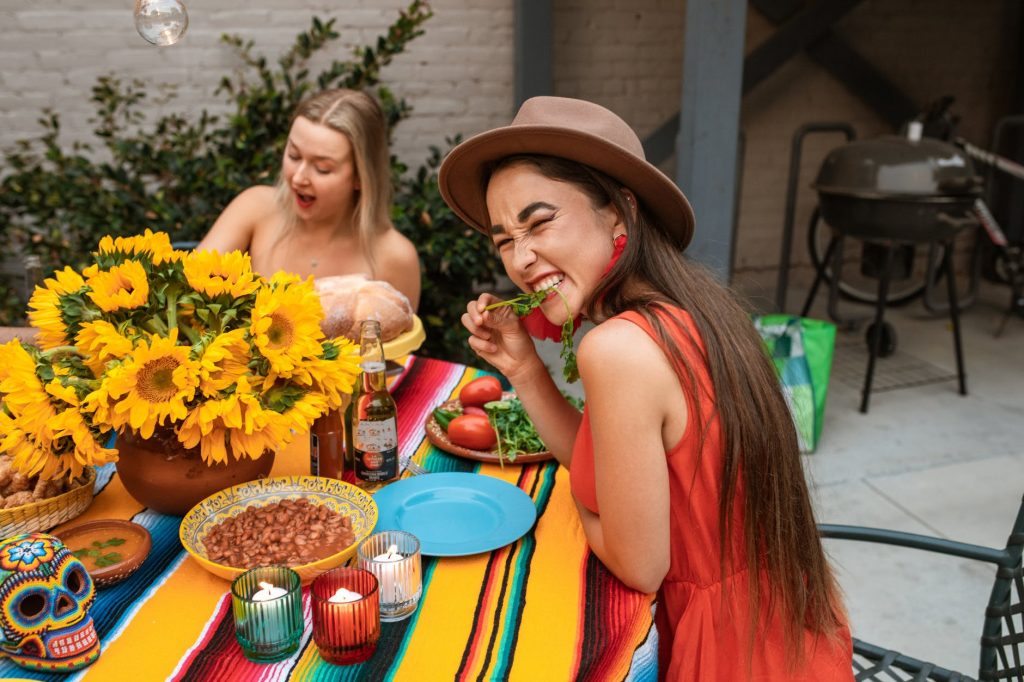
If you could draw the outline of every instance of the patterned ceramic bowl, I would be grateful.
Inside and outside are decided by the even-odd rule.
[[[378,508],[370,494],[351,484],[334,479],[310,476],[292,476],[262,479],[234,486],[210,496],[191,509],[182,520],[179,533],[181,542],[186,551],[207,570],[221,578],[232,580],[248,569],[218,563],[209,559],[203,540],[216,525],[249,509],[282,501],[305,499],[315,505],[324,506],[331,510],[350,517],[356,540],[344,550],[310,563],[292,566],[305,584],[320,574],[343,563],[353,556],[359,543],[371,534],[378,518]]]

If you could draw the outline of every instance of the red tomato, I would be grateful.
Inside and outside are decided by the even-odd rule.
[[[459,395],[459,399],[463,406],[482,406],[488,402],[500,400],[502,397],[502,388],[500,382],[497,378],[488,375],[476,379],[470,382],[463,387]]]
[[[487,417],[486,409],[473,405],[463,407],[463,414],[477,415],[480,416]]]
[[[452,443],[471,449],[486,451],[491,449],[497,442],[497,435],[486,417],[472,414],[464,414],[453,419],[448,426],[447,434]]]

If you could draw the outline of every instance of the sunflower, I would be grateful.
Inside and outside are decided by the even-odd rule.
[[[83,361],[93,372],[97,376],[101,376],[108,362],[112,360],[119,360],[130,354],[133,348],[132,340],[121,334],[117,328],[109,322],[102,320],[96,320],[82,325],[75,339],[77,347],[85,356]]]
[[[45,479],[66,473],[75,478],[81,475],[86,466],[96,466],[115,461],[119,452],[115,449],[109,449],[102,446],[99,441],[100,433],[86,422],[82,414],[77,408],[70,407],[57,413],[50,423],[54,442],[58,443],[65,456],[58,459],[52,458],[40,473]]]
[[[238,379],[247,373],[250,356],[250,346],[245,337],[246,329],[237,329],[216,336],[204,349],[198,361],[200,368],[200,388],[205,396],[216,396],[223,390],[237,383]]]
[[[73,386],[63,384],[59,378],[54,378],[43,387],[46,393],[55,398],[74,407],[79,405],[78,395]]]
[[[6,408],[18,421],[19,427],[31,433],[45,433],[47,429],[47,422],[53,415],[53,410],[46,390],[36,373],[36,361],[18,341],[14,340],[0,346],[0,395]]]
[[[286,416],[264,407],[261,402],[253,396],[242,396],[243,427],[230,430],[229,435],[232,451],[239,453],[244,453],[253,458],[259,457],[263,452],[280,448],[290,443],[294,436],[290,426],[290,421]]]
[[[228,458],[227,445],[231,444],[231,451],[236,459],[245,456],[256,459],[269,449],[275,449],[287,442],[283,438],[289,436],[283,419],[271,420],[276,414],[262,408],[258,395],[253,392],[247,379],[243,377],[238,380],[235,392],[219,399],[209,399],[192,410],[179,427],[178,438],[187,447],[201,446],[201,456],[207,463],[226,462]]]
[[[135,348],[132,356],[113,371],[109,371],[101,389],[109,401],[109,411],[102,415],[108,417],[115,429],[127,425],[145,438],[150,438],[157,424],[162,425],[169,419],[174,422],[184,419],[188,413],[186,402],[193,398],[199,382],[199,364],[189,358],[189,347],[177,345],[177,330],[173,329],[169,337],[151,336],[150,343],[143,339]],[[92,395],[86,398],[87,404]]]
[[[332,410],[340,407],[343,396],[350,393],[360,370],[359,346],[351,341],[339,338],[329,341],[324,341],[323,346],[325,350],[324,356],[311,359],[304,363],[293,373],[291,380],[296,383],[313,389],[324,394]]]
[[[151,261],[155,266],[167,261],[175,261],[181,258],[182,252],[175,251],[167,234],[163,232],[153,233],[148,227],[142,235],[114,238],[108,235],[103,237],[100,241],[96,256],[129,256],[148,255]]]
[[[69,266],[62,270],[54,273],[54,277],[46,279],[43,286],[36,287],[28,303],[30,310],[28,317],[30,323],[38,329],[37,341],[43,349],[47,349],[70,344],[72,340],[67,337],[68,326],[62,313],[61,297],[78,293],[87,286],[83,277]]]
[[[34,359],[20,343],[16,340],[0,346],[0,416],[0,434],[4,435],[0,443],[0,452],[6,452],[12,456],[14,467],[28,476],[34,475],[50,465],[55,469],[55,464],[49,454],[53,437],[50,423],[56,413],[45,388],[36,373]]]
[[[271,372],[282,377],[288,377],[305,358],[317,357],[323,353],[320,341],[325,337],[320,327],[322,309],[312,284],[312,278],[304,282],[292,275],[278,273],[270,280],[270,286],[261,288],[257,294],[252,313],[250,329],[254,344],[260,352],[269,362]]]
[[[250,256],[239,251],[232,251],[222,256],[216,252],[190,252],[183,260],[184,275],[192,288],[212,298],[227,293],[233,298],[238,298],[252,293],[260,287],[260,278],[252,271]]]
[[[140,262],[129,260],[120,265],[116,265],[105,271],[95,270],[87,270],[89,277],[87,284],[93,290],[88,293],[89,298],[104,312],[114,312],[127,309],[133,309],[143,306],[147,303],[150,288],[145,270]]]
[[[239,403],[237,395],[233,394],[221,400],[210,399],[200,404],[190,411],[181,424],[178,431],[178,439],[187,448],[201,447],[200,453],[204,463],[223,463],[228,461],[226,446],[227,429],[223,421],[223,414],[231,409],[230,405]]]

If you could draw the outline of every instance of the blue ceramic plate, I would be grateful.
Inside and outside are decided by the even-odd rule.
[[[486,475],[470,473],[437,473],[414,476],[391,483],[374,494],[379,512],[376,530],[403,530],[413,534],[421,541],[421,554],[431,556],[463,556],[494,550],[515,541],[532,528],[536,518],[536,509],[533,500],[518,487]]]

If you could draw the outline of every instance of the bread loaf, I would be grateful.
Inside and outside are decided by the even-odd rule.
[[[386,281],[370,280],[363,274],[323,277],[314,281],[324,312],[321,328],[328,337],[344,336],[358,342],[360,321],[370,319],[380,321],[383,341],[389,341],[413,328],[413,309],[405,296]]]

